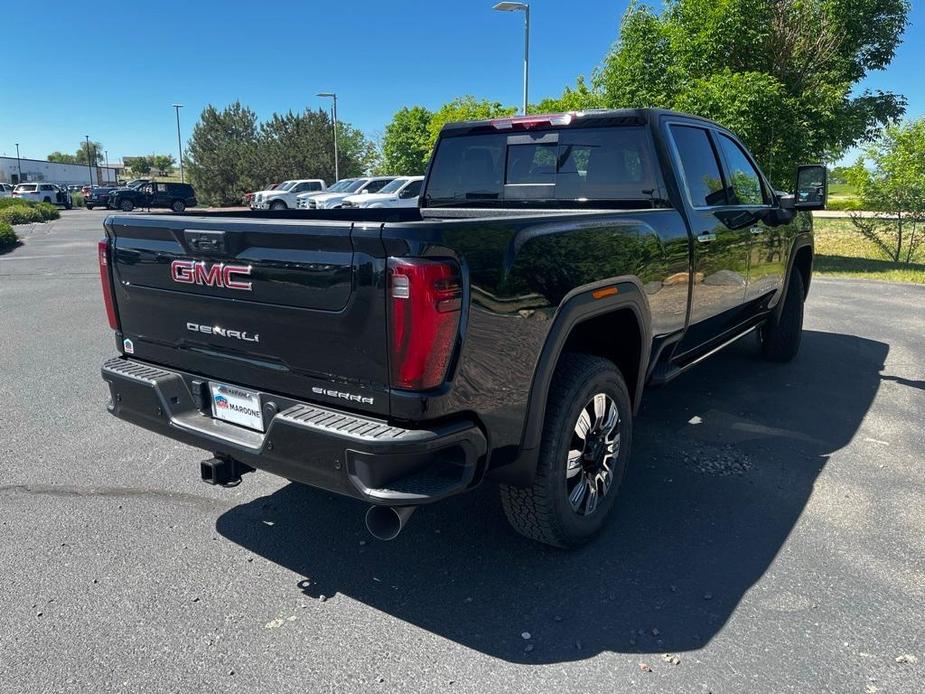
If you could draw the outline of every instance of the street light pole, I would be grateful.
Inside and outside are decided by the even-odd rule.
[[[492,8],[496,10],[512,12],[517,11],[523,11],[525,20],[524,29],[524,54],[523,77],[523,87],[522,114],[526,116],[528,107],[529,58],[530,13],[530,7],[528,3],[518,2],[499,2]]]
[[[333,132],[334,154],[335,182],[339,179],[338,147],[337,142],[337,97],[336,93],[330,92],[324,92],[316,95],[320,97],[330,97],[333,101],[332,112],[333,110]]]
[[[110,177],[111,171],[109,167],[108,150],[104,150],[106,170],[106,182],[109,183],[110,181]]]
[[[86,142],[86,154],[88,161],[88,165],[89,183],[92,188],[93,182],[92,170],[90,160],[90,145],[89,136],[85,134]]]
[[[17,163],[19,179],[18,183],[22,183],[22,176],[21,165],[19,145],[20,144],[16,143],[17,157]]]
[[[183,154],[180,130],[179,109],[184,106],[181,104],[172,104],[176,112],[177,131],[179,155],[179,166],[181,179],[181,183],[185,182],[183,170]]]

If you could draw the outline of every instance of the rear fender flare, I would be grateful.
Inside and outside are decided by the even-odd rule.
[[[645,382],[652,341],[649,306],[638,278],[631,276],[622,276],[584,286],[569,293],[559,306],[536,365],[524,417],[525,424],[519,454],[516,460],[493,471],[492,477],[504,482],[521,486],[530,484],[535,476],[538,451],[542,437],[547,398],[555,369],[572,330],[582,322],[625,309],[632,310],[639,328],[641,342],[635,384],[627,384],[634,388],[633,411],[638,410]],[[594,291],[617,288],[617,293],[595,298]]]

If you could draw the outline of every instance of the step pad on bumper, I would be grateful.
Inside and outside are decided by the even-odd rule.
[[[102,377],[110,385],[111,401],[108,408],[113,415],[147,429],[286,478],[380,504],[425,504],[466,490],[475,484],[488,447],[483,432],[471,422],[462,420],[422,429],[406,429],[375,419],[265,393],[259,395],[276,401],[283,410],[268,420],[265,434],[213,418],[202,399],[192,397],[208,380],[200,376],[170,370],[124,358],[112,358],[102,365]]]

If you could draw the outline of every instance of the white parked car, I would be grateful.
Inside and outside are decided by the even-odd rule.
[[[299,196],[298,207],[304,209],[330,209],[342,207],[343,200],[352,195],[362,195],[376,193],[397,177],[394,176],[384,176],[380,177],[361,177],[339,181],[327,191],[320,194]],[[339,187],[342,182],[344,187]]]
[[[7,197],[11,197],[13,190],[13,185],[5,183],[0,183],[0,198]]]
[[[256,192],[251,206],[255,209],[269,209],[273,210],[295,208],[298,194],[324,192],[326,188],[325,182],[321,179],[298,179],[284,182],[274,189]]]
[[[418,207],[418,200],[424,178],[423,176],[397,177],[382,188],[376,193],[370,193],[358,195],[352,195],[344,199],[342,204],[343,208],[385,208]]]
[[[35,183],[26,183],[18,184],[14,189],[12,193],[12,197],[38,202],[45,202],[66,207],[67,209],[71,209],[72,205],[72,199],[69,193],[55,184],[40,182]]]

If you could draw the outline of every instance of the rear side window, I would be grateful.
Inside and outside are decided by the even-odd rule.
[[[727,177],[729,181],[729,204],[750,206],[757,205],[765,205],[768,201],[760,176],[741,148],[734,140],[723,134],[718,134],[719,146],[722,151],[727,167]]]
[[[500,205],[504,202],[525,204],[603,201],[623,202],[634,201],[646,206],[653,205],[660,189],[656,165],[646,130],[642,127],[625,125],[605,128],[572,128],[523,134],[505,133],[448,137],[441,140],[432,165],[427,190],[427,204],[431,206],[474,205]]]
[[[672,125],[670,129],[678,154],[684,180],[691,205],[695,207],[707,207],[726,204],[726,197],[718,160],[706,130],[702,128],[690,126]]]

